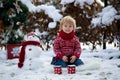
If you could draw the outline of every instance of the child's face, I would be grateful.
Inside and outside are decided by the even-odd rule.
[[[62,30],[66,33],[68,33],[68,34],[72,32],[74,28],[73,25],[72,25],[68,23],[64,23],[62,26]]]

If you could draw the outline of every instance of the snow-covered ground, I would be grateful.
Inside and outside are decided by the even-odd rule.
[[[5,50],[1,50],[0,53],[0,80],[120,80],[120,59],[118,59],[118,55],[120,58],[120,51],[111,44],[108,44],[106,50],[102,50],[102,47],[96,47],[99,49],[92,51],[90,50],[91,46],[86,46],[81,44],[83,50],[82,52],[81,59],[83,60],[84,64],[84,65],[77,67],[76,70],[77,71],[76,74],[68,74],[67,72],[67,68],[63,68],[63,73],[60,75],[54,74],[53,66],[50,64],[53,54],[52,48],[48,51],[46,51],[42,52],[42,53],[38,60],[40,61],[40,63],[35,65],[39,65],[41,66],[37,69],[33,70],[28,70],[20,69],[17,67],[18,59],[7,60],[6,57],[7,52]]]

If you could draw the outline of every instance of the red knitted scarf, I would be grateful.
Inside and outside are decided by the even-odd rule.
[[[66,33],[62,30],[59,32],[59,35],[62,39],[67,40],[71,40],[74,36],[74,31],[72,31],[72,32],[68,34]]]
[[[40,46],[40,43],[36,41],[26,41],[22,43],[22,46],[19,58],[19,64],[23,64],[25,57],[25,49],[27,45],[31,45]]]

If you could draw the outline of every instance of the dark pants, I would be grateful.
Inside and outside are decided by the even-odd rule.
[[[54,56],[53,59],[51,63],[53,65],[59,66],[66,67],[69,65],[77,65],[75,66],[83,65],[84,64],[82,60],[80,59],[76,59],[74,63],[70,63],[69,61],[71,60],[68,60],[68,62],[64,62],[62,59],[59,59],[55,60]]]

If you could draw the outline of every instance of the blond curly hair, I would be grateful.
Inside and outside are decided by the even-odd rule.
[[[59,30],[62,30],[62,27],[64,23],[69,23],[67,24],[73,25],[74,29],[75,32],[76,27],[76,23],[75,19],[70,16],[65,16],[65,18],[64,16],[60,22],[60,26]]]

